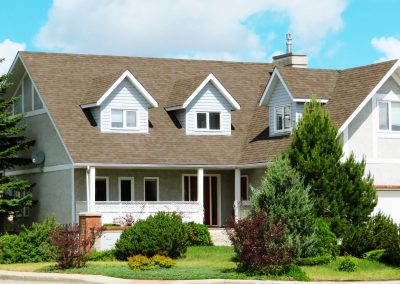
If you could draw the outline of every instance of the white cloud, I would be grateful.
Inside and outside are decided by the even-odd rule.
[[[0,65],[0,75],[1,75],[7,72],[13,61],[16,55],[17,51],[23,50],[26,48],[26,44],[22,43],[14,42],[9,39],[6,39],[2,42],[0,42],[0,58],[4,58],[4,60]]]
[[[375,37],[371,40],[371,44],[377,49],[385,55],[378,60],[379,61],[383,61],[393,59],[400,59],[400,39],[398,39],[394,37],[381,37],[379,38]]]
[[[346,0],[310,0],[306,2],[301,0],[147,0],[54,0],[47,22],[40,30],[36,38],[36,45],[43,49],[70,52],[117,54],[151,56],[183,56],[196,58],[265,60],[268,56],[265,52],[271,47],[263,46],[260,36],[242,24],[244,20],[252,15],[266,11],[282,13],[288,16],[290,29],[294,33],[295,45],[305,51],[318,52],[324,40],[330,33],[338,31],[343,25],[341,15],[346,7]],[[284,38],[279,38],[283,45]]]

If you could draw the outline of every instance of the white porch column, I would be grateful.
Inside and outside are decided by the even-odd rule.
[[[204,220],[204,170],[203,168],[199,168],[197,171],[197,199],[200,205],[201,211],[203,214],[201,222],[202,221]]]
[[[95,190],[96,172],[96,168],[94,167],[89,167],[89,193],[88,212],[95,212]]]
[[[234,182],[235,180],[234,195],[234,208],[235,218],[236,220],[240,219],[240,211],[241,187],[241,170],[239,169],[235,169],[235,175]]]

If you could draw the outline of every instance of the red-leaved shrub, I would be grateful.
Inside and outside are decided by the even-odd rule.
[[[229,220],[229,227],[227,231],[229,238],[233,244],[237,260],[239,264],[238,268],[242,271],[250,273],[263,274],[272,274],[276,275],[284,273],[294,259],[294,247],[290,245],[285,234],[285,223],[281,220],[271,220],[263,211],[257,212],[252,211],[247,218],[237,221],[233,218]]]

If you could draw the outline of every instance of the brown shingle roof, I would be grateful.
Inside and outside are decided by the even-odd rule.
[[[63,139],[75,163],[192,164],[202,164],[221,165],[270,161],[290,143],[290,137],[273,138],[268,136],[268,108],[259,107],[258,103],[269,79],[273,66],[267,63],[249,63],[129,57],[20,52],[21,56],[46,104]],[[152,126],[149,130],[149,134],[135,134],[101,133],[98,127],[91,126],[79,104],[95,102],[125,70],[129,70],[155,99],[160,107],[149,109],[149,119]],[[231,136],[202,136],[186,135],[184,129],[178,129],[164,108],[183,101],[206,77],[209,73],[213,73],[240,105],[242,109],[232,112],[232,122],[233,130]],[[328,87],[328,94],[332,88],[332,81],[337,80],[334,90],[329,96],[328,106],[334,119],[338,124],[343,123],[390,68],[394,61],[343,71],[310,70],[302,71],[282,69],[296,93],[303,94],[308,92],[303,86],[316,86],[311,90],[322,94],[323,87],[318,87],[318,81]],[[306,73],[313,76],[307,80],[303,78]]]

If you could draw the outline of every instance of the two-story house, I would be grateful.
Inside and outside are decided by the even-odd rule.
[[[335,123],[339,126],[345,153],[354,152],[359,159],[366,157],[367,168],[374,176],[379,199],[377,208],[390,215],[400,223],[400,131],[400,61],[391,61],[343,70],[327,70],[307,68],[307,56],[289,53],[275,57],[273,63],[253,63],[66,54],[28,52],[19,52],[10,70],[14,84],[8,91],[8,96],[18,95],[22,98],[14,107],[14,114],[25,113],[24,123],[29,124],[25,135],[37,141],[31,152],[44,154],[44,159],[36,159],[32,166],[7,171],[6,175],[16,175],[35,183],[33,197],[39,201],[26,215],[26,221],[41,220],[48,214],[54,213],[60,223],[76,222],[78,212],[102,212],[103,223],[112,223],[115,217],[129,213],[140,219],[161,210],[181,212],[185,220],[191,220],[213,226],[224,225],[228,217],[234,215],[239,217],[249,198],[250,188],[259,185],[267,167],[277,154],[289,145],[291,132],[297,120],[301,118],[305,103],[314,95],[328,108]]]

